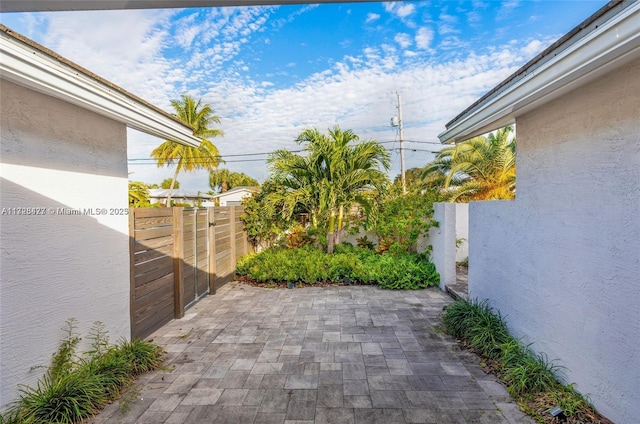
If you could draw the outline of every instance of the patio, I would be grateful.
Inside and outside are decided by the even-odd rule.
[[[438,316],[451,299],[436,288],[417,291],[384,291],[370,285],[286,290],[258,288],[233,281],[189,310],[183,319],[172,321],[154,333],[151,338],[167,350],[167,367],[144,376],[138,382],[139,394],[127,408],[114,403],[93,419],[92,423],[376,423],[533,423],[521,413],[502,385],[483,371],[476,356],[459,349],[454,340],[438,331]]]

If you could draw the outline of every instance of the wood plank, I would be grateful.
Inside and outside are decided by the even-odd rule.
[[[156,249],[152,249],[135,253],[134,251],[134,264],[138,264],[150,260],[164,256],[171,256],[172,258],[173,252],[173,245],[168,245]]]
[[[164,286],[173,286],[173,273],[171,273],[158,279],[148,283],[142,286],[135,288],[135,299],[145,296],[154,291],[158,290]]]
[[[147,294],[136,299],[136,303],[139,311],[143,311],[151,305],[154,305],[162,302],[162,300],[168,297],[173,297],[173,289],[172,285],[164,285],[153,291]]]
[[[197,263],[198,265],[203,264],[206,266],[207,263],[208,253],[206,250],[203,250],[199,252],[196,258],[197,258]]]
[[[172,216],[163,216],[159,217],[136,217],[135,222],[135,229],[143,229],[155,227],[159,227],[172,226],[172,222],[173,220]]]
[[[231,239],[230,237],[227,237],[223,238],[216,238],[216,253],[222,252],[222,251],[231,249]]]
[[[155,239],[140,241],[141,242],[135,241],[134,251],[137,252],[145,251],[159,248],[165,246],[173,246],[174,240],[173,235]]]
[[[135,218],[159,217],[172,217],[173,215],[172,208],[132,208],[129,210],[133,210]]]
[[[161,268],[156,268],[147,273],[135,276],[135,287],[139,287],[152,281],[174,272],[173,267],[173,263]]]
[[[171,315],[173,304],[173,300],[169,299],[162,304],[159,304],[157,308],[153,311],[154,313],[139,317],[138,321],[136,323],[136,331],[139,338],[144,338],[150,336],[155,331],[173,319]]]
[[[161,227],[145,229],[140,230],[136,229],[134,234],[135,240],[139,242],[141,241],[167,236],[171,236],[175,230],[170,226],[168,227]]]
[[[173,258],[170,256],[164,256],[158,258],[135,265],[135,277],[145,274],[157,269],[161,269],[167,267],[172,266],[173,262]]]

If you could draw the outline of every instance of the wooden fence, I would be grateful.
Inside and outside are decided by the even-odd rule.
[[[129,216],[130,250],[131,316],[132,337],[144,338],[172,319],[184,317],[184,311],[208,294],[215,294],[215,291],[234,278],[237,259],[249,252],[250,247],[244,227],[239,218],[242,211],[241,207],[232,206],[201,209],[169,208],[131,208]]]

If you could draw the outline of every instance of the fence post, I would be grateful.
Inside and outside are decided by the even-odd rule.
[[[235,206],[229,207],[230,231],[230,239],[231,261],[231,270],[232,274],[235,274],[236,262],[237,248],[236,244],[235,217],[236,217],[235,210]]]
[[[129,242],[130,264],[130,321],[131,339],[133,339],[135,334],[135,330],[134,326],[135,322],[135,214],[136,208],[129,208]]]
[[[209,264],[209,291],[210,295],[214,295],[216,291],[215,288],[216,265],[215,256],[216,252],[215,227],[215,207],[207,207],[208,215],[208,224],[209,246],[208,258]]]
[[[183,235],[183,207],[172,207],[173,214],[174,254],[174,316],[177,320],[184,316],[184,308],[183,304],[184,290],[183,272],[184,262]]]

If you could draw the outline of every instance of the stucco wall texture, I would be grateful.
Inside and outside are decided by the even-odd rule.
[[[504,314],[513,333],[564,367],[565,382],[574,382],[581,393],[589,396],[600,411],[618,424],[640,422],[640,113],[640,60],[630,64],[529,113],[516,119],[518,146],[517,171],[517,199],[512,202],[475,202],[470,205],[470,245],[469,284],[470,296],[490,300],[490,304]]]
[[[18,383],[33,385],[43,369],[29,370],[33,366],[48,365],[64,334],[61,330],[68,318],[76,318],[83,337],[95,321],[101,321],[106,325],[111,341],[130,336],[129,295],[128,217],[124,215],[110,215],[111,210],[128,208],[127,190],[126,129],[124,125],[54,98],[2,80],[0,87],[1,156],[0,227],[1,244],[0,249],[0,409],[16,398]],[[107,208],[107,215],[62,215],[58,209]],[[46,215],[15,215],[9,208],[46,208]]]

